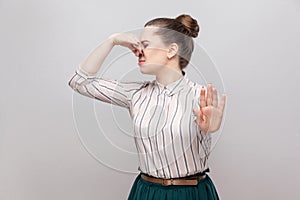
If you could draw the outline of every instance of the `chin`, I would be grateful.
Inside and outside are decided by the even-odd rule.
[[[148,74],[147,71],[143,70],[145,69],[140,68],[140,72],[143,74]]]
[[[154,74],[150,72],[152,71],[147,71],[147,69],[143,68],[143,66],[140,67],[140,72],[143,74],[153,75]]]

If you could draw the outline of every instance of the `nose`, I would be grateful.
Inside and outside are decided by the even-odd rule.
[[[144,52],[143,49],[142,49],[139,55],[139,57],[143,57],[144,56]]]
[[[135,55],[140,58],[141,57],[145,56],[144,55],[144,53],[143,48],[141,51],[137,50],[135,51]]]
[[[143,45],[139,44],[138,43],[138,47],[134,50],[134,53],[136,57],[140,57],[144,55],[143,49]]]

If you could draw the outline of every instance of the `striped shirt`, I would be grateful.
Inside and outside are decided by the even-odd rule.
[[[138,170],[149,175],[161,178],[175,178],[189,176],[203,171],[208,168],[208,157],[210,152],[211,142],[211,135],[202,132],[196,123],[196,116],[193,111],[194,108],[200,109],[200,92],[202,85],[189,80],[185,72],[182,71],[183,77],[165,86],[160,83],[156,80],[148,81],[120,81],[113,79],[96,77],[95,75],[89,75],[78,67],[68,83],[73,90],[85,96],[128,109],[132,120],[134,133],[134,138],[139,160]]]

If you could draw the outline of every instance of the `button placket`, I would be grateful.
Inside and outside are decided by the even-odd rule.
[[[166,91],[164,91],[164,95],[169,96],[169,93]]]
[[[163,93],[166,95],[170,96],[170,90],[166,87],[163,88]]]
[[[161,85],[156,83],[156,84],[158,88],[158,95],[160,95],[164,94],[164,97],[166,94],[169,98],[170,97],[175,93],[182,89],[182,86],[178,86],[171,89],[166,86]]]

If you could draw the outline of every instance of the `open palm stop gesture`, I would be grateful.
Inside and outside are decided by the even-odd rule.
[[[207,95],[205,95],[206,91],[205,92],[205,88],[201,88],[200,97],[200,109],[194,109],[194,111],[197,117],[196,122],[199,127],[200,130],[206,133],[209,133],[217,131],[220,127],[224,110],[226,98],[225,94],[222,95],[222,101],[220,105],[218,105],[218,97],[216,88],[212,87],[212,84],[208,84],[207,91]]]

